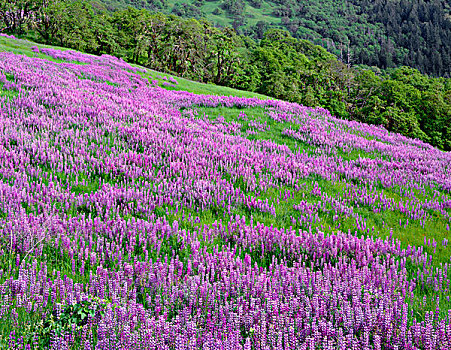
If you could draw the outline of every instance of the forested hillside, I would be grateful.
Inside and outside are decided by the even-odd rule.
[[[265,31],[272,26],[280,27],[289,31],[293,37],[308,40],[325,48],[336,55],[344,62],[352,64],[360,64],[384,68],[405,65],[417,68],[422,72],[438,76],[444,75],[449,76],[451,72],[451,28],[450,3],[445,0],[395,0],[327,0],[323,1],[317,0],[302,1],[296,0],[96,0],[110,10],[131,6],[170,13],[185,17],[206,18],[214,24],[223,26],[230,25],[240,33],[261,40]]]
[[[10,9],[0,15],[2,30],[10,34],[26,36],[49,45],[57,45],[95,54],[110,54],[161,72],[166,72],[200,82],[209,83],[255,92],[280,99],[314,107],[319,106],[326,108],[335,116],[383,126],[389,130],[411,137],[418,138],[444,150],[451,150],[451,79],[442,77],[436,78],[423,75],[416,69],[405,67],[382,70],[366,70],[359,66],[350,66],[325,49],[310,42],[292,37],[289,32],[279,29],[271,29],[265,32],[262,39],[258,41],[239,35],[230,27],[217,28],[205,20],[187,19],[131,8],[110,12],[100,10],[99,4],[81,0],[73,1],[56,0],[49,2],[38,0],[6,3],[1,7]]]

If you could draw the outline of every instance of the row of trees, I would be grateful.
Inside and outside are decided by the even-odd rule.
[[[156,70],[167,72],[202,82],[218,84],[258,92],[266,95],[307,105],[325,107],[337,116],[382,125],[391,130],[410,136],[419,138],[443,149],[451,150],[451,80],[444,78],[431,78],[414,69],[405,67],[386,71],[377,71],[352,68],[324,49],[307,41],[294,38],[286,31],[278,29],[267,30],[259,42],[237,35],[233,29],[212,27],[206,20],[186,19],[130,8],[111,13],[102,11],[89,2],[81,0],[55,0],[47,2],[40,0],[22,0],[21,4],[28,2],[33,10],[17,25],[11,27],[9,18],[14,11],[24,13],[18,3],[8,11],[7,16],[0,14],[1,28],[12,34],[28,33],[46,44],[56,44],[96,54],[105,53],[115,55]]]

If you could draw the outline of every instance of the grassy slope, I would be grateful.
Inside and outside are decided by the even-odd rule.
[[[445,223],[427,222],[425,228],[419,227],[409,227],[417,234],[409,235],[400,228],[399,221],[404,215],[393,213],[384,217],[385,224],[382,228],[381,214],[374,214],[369,210],[361,209],[362,213],[367,214],[369,220],[375,228],[375,232],[379,232],[380,236],[387,236],[390,232],[389,227],[393,228],[394,237],[400,239],[407,244],[423,245],[424,237],[430,238],[440,242],[449,235],[443,229]],[[168,87],[161,84],[164,80],[159,78],[171,77],[171,75],[150,70],[141,74],[151,80],[155,79],[166,89],[192,92],[198,94],[238,96],[243,97],[257,97],[263,99],[269,99],[269,97],[255,93],[209,84],[200,83],[177,77],[178,85],[174,87]],[[280,134],[281,130],[289,126],[284,123],[276,123],[265,116],[265,110],[261,107],[245,111],[251,119],[266,120],[271,127],[271,131],[254,135],[246,133],[248,123],[243,123],[242,133],[251,139],[270,139],[281,144],[285,144],[294,150],[298,146],[290,139],[284,137]],[[58,62],[60,61],[41,53],[37,54],[31,51],[31,46],[46,47],[51,47],[24,40],[18,41],[0,37],[0,51],[7,51],[34,57],[43,58]],[[228,121],[239,121],[240,108],[199,108],[199,116],[205,114],[212,119],[223,117]],[[451,249],[438,247],[439,254],[434,255],[439,262],[448,262],[451,257]],[[332,192],[339,191],[341,186],[322,179],[322,184]],[[401,199],[409,199],[395,190],[389,191],[383,190],[390,197]],[[358,156],[363,156],[360,151],[358,155],[346,155],[351,159]],[[307,151],[314,151],[311,146],[305,145]],[[426,247],[426,251],[430,250],[432,254],[433,249]],[[433,196],[433,190],[426,195]],[[53,47],[62,50],[69,50],[65,48]],[[270,223],[271,219],[265,220]],[[443,254],[439,253],[443,250]]]
[[[274,25],[281,25],[281,19],[276,17],[272,13],[273,9],[275,8],[274,4],[267,2],[262,2],[261,8],[256,8],[247,3],[246,2],[244,14],[246,16],[247,22],[246,27],[250,27],[255,25],[259,21],[264,21],[270,23]],[[233,20],[224,10],[222,15],[214,15],[212,12],[219,8],[222,2],[221,0],[216,0],[214,1],[206,1],[200,8],[206,15],[209,20],[215,23],[223,25],[227,25],[231,26]],[[168,7],[172,7],[177,1],[168,0]]]
[[[256,93],[231,88],[227,87],[210,84],[205,84],[193,81],[179,77],[175,77],[178,83],[177,87],[165,87],[166,89],[171,90],[186,91],[198,94],[216,95],[223,96],[255,97],[262,99],[270,99],[270,97]],[[171,74],[162,73],[151,70],[148,69],[148,73],[146,75],[151,79],[157,79],[161,83],[162,80],[157,77],[171,77]]]
[[[366,225],[375,236],[386,237],[392,232],[394,238],[400,239],[403,245],[412,244],[416,246],[423,246],[428,253],[434,256],[434,266],[450,261],[451,253],[451,246],[446,247],[440,244],[444,238],[449,239],[449,231],[445,230],[447,222],[436,212],[431,212],[431,217],[423,227],[417,222],[410,223],[405,229],[406,216],[398,211],[388,211],[376,214],[367,206],[361,206],[354,210],[366,219]],[[268,213],[252,212],[245,208],[235,208],[233,214],[248,217],[253,214],[254,221],[259,221],[267,225],[273,225],[277,227],[283,227],[304,228],[298,224],[293,225],[289,217],[297,215],[292,206],[302,200],[313,204],[322,199],[312,194],[313,182],[317,182],[324,192],[335,197],[343,197],[346,191],[342,181],[333,182],[317,177],[307,177],[305,181],[305,187],[295,193],[291,201],[287,201],[285,205],[277,207],[277,218]],[[247,132],[251,128],[248,122],[240,121],[240,114],[244,109],[232,108],[199,108],[198,113],[199,117],[206,115],[211,119],[222,117],[227,121],[239,121],[242,125],[242,134],[251,139],[270,139],[278,143],[287,145],[293,150],[302,150],[313,154],[315,150],[313,146],[296,143],[292,139],[281,136],[281,130],[290,126],[285,123],[276,123],[267,117],[265,109],[261,108],[250,108],[244,111],[251,120],[266,121],[271,128],[269,131],[261,132],[255,135]],[[177,77],[178,85],[174,89],[205,94],[268,98],[254,93],[194,82]],[[200,225],[211,224],[219,218],[225,221],[229,219],[215,208],[208,209],[200,213],[193,210],[192,217],[199,216],[200,221],[196,224],[182,221],[179,213],[175,213],[175,208],[168,206],[156,209],[162,215],[166,215],[170,221],[177,220],[189,228]],[[359,235],[365,235],[367,232],[357,231],[355,219],[351,218],[335,220],[330,213],[319,212],[321,222],[312,225],[328,233],[335,231],[339,222],[341,230],[355,232]],[[36,54],[30,50],[32,46],[45,47],[28,41],[17,41],[0,37],[0,51],[8,51],[20,54],[55,60],[43,54]],[[251,195],[263,201],[267,199],[272,202],[280,198],[280,193],[272,190],[262,193],[247,192]],[[400,187],[391,189],[384,189],[384,193],[387,197],[399,200],[408,198]],[[422,310],[434,310],[435,306],[432,296],[426,292],[418,292],[417,301],[423,300],[423,295],[429,295],[427,307]],[[345,155],[350,160],[359,157],[371,157],[375,155],[358,152]],[[170,75],[152,71],[144,74],[151,79]],[[419,198],[434,197],[434,192],[431,188],[423,195],[417,194]],[[438,244],[436,248],[424,244],[425,239],[435,240]],[[440,308],[444,311],[451,308],[451,304],[445,302],[445,298],[441,298],[443,303]],[[67,264],[67,271],[60,271],[72,277],[71,266]],[[91,187],[87,187],[88,192],[96,190],[94,181]],[[287,187],[280,191],[293,191],[292,187]],[[57,266],[61,270],[61,260]],[[244,182],[242,188],[247,188]]]

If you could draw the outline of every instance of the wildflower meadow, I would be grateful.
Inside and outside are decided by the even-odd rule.
[[[183,350],[349,349],[376,350],[451,349],[450,257],[451,193],[451,154],[379,127],[335,118],[326,110],[270,99],[195,94],[181,89],[176,78],[155,78],[150,72],[108,55],[98,57],[55,48],[33,47],[30,56],[0,51],[0,349],[168,349]]]

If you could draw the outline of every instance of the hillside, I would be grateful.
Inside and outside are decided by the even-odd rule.
[[[97,0],[110,10],[130,6],[191,18],[205,17],[215,25],[234,27],[239,33],[261,40],[265,31],[272,26],[287,29],[295,38],[306,39],[325,48],[346,63],[376,66],[382,69],[404,65],[414,67],[425,73],[437,76],[451,76],[451,7],[448,1],[444,0],[429,1],[425,0],[412,1],[400,0],[395,1],[387,0],[370,1],[366,0],[328,0],[324,1],[266,0],[148,0],[141,1],[128,0]]]
[[[262,39],[257,42],[248,37],[237,35],[233,29],[227,27],[217,28],[204,19],[199,20],[129,8],[112,12],[101,11],[98,3],[81,0],[57,0],[42,3],[36,0],[26,0],[7,4],[8,11],[0,11],[0,31],[49,45],[56,45],[98,55],[106,54],[121,58],[130,63],[143,65],[151,69],[195,81],[248,91],[312,107],[323,107],[336,117],[382,126],[393,132],[398,132],[408,137],[417,138],[443,150],[451,151],[451,78],[427,76],[410,67],[381,70],[374,67],[369,69],[344,63],[325,49],[308,41],[292,37],[288,31],[273,28],[264,32]]]
[[[451,154],[377,126],[338,119],[325,110],[277,100],[253,97],[223,96],[223,88],[193,83],[131,65],[110,55],[94,56],[0,36],[0,234],[1,348],[78,349],[337,349],[394,349],[451,349],[450,250],[448,245],[451,217]],[[178,90],[183,83],[187,89],[205,90],[216,95]]]

